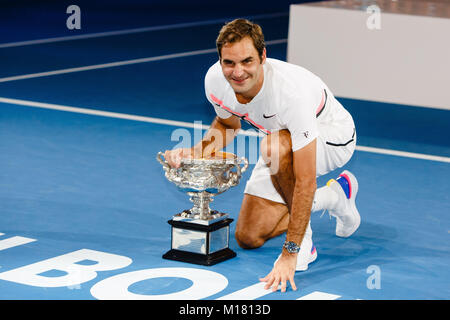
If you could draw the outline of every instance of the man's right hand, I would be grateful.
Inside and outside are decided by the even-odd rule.
[[[194,153],[192,148],[180,148],[178,149],[170,150],[166,150],[164,154],[164,157],[169,164],[171,168],[179,168],[181,164],[181,160],[184,158],[192,158],[194,157]]]

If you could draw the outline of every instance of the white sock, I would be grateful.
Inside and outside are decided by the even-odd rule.
[[[329,187],[325,185],[325,186],[322,187],[318,189],[317,188],[314,198],[311,212],[333,209],[337,203],[339,198],[335,191],[333,190]]]

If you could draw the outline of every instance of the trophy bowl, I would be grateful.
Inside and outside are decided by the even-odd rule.
[[[217,152],[206,158],[183,158],[179,168],[171,168],[167,161],[163,157],[163,153],[158,151],[157,159],[162,165],[165,172],[165,177],[177,186],[179,190],[188,194],[191,200],[194,204],[194,207],[175,216],[174,218],[179,220],[183,219],[187,220],[192,219],[196,219],[203,220],[203,223],[212,223],[222,216],[216,211],[210,210],[209,203],[213,201],[213,196],[220,194],[232,187],[238,185],[243,173],[248,169],[248,161],[245,157],[239,158],[234,154],[225,152]]]
[[[172,168],[165,159],[162,152],[158,152],[156,159],[162,164],[166,179],[175,184],[183,193],[187,193],[194,205],[191,209],[185,210],[175,215],[167,222],[172,226],[171,243],[171,250],[164,254],[162,258],[204,265],[212,265],[236,256],[236,253],[229,248],[229,233],[230,225],[233,220],[225,213],[210,209],[209,204],[213,201],[213,197],[224,192],[230,188],[239,184],[240,179],[248,167],[248,161],[245,157],[239,158],[233,153],[217,152],[206,158],[182,158],[179,168]]]
[[[162,164],[167,179],[175,184],[181,191],[188,192],[201,192],[205,191],[214,194],[219,194],[225,191],[231,187],[237,185],[241,176],[246,170],[248,166],[248,161],[244,158],[238,158],[235,154],[223,152],[216,153],[206,158],[182,158],[180,168],[171,168],[167,161],[163,160],[163,153],[159,152],[157,156],[158,161]],[[245,164],[241,169],[240,165],[241,163]]]

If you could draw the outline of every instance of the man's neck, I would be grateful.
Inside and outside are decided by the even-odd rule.
[[[243,104],[247,104],[248,103],[252,101],[250,100],[252,100],[254,96],[246,96],[242,94],[237,93],[235,94],[237,99],[239,103]]]

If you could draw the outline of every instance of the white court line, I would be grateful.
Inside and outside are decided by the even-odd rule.
[[[135,59],[114,62],[101,64],[91,65],[87,66],[63,69],[56,70],[22,75],[0,78],[0,83],[41,77],[57,75],[92,70],[136,64],[178,58],[213,53],[218,51],[215,47],[211,49],[197,50],[193,51],[170,54],[158,56]],[[276,40],[267,41],[265,45],[271,45],[283,43],[287,43],[287,39],[278,39]]]
[[[137,121],[189,128],[199,128],[199,125],[195,123],[186,122],[157,118],[119,113],[90,109],[67,106],[54,104],[31,101],[0,97],[0,103],[4,103],[24,106],[62,111],[76,113],[99,116]],[[410,158],[435,161],[439,162],[450,163],[450,157],[439,156],[415,153],[395,150],[371,147],[361,146],[357,145],[355,150],[366,152],[381,154],[391,155]],[[241,130],[238,134],[249,136],[265,136],[253,130],[249,129],[250,130]],[[207,124],[200,127],[204,130],[210,128]]]
[[[5,82],[42,77],[63,74],[106,68],[122,66],[161,60],[165,60],[170,59],[211,53],[216,51],[216,49],[208,49],[204,50],[199,50],[158,56],[135,59],[94,65],[56,70],[23,75],[0,78],[0,82]]]
[[[194,22],[181,23],[168,25],[145,27],[111,31],[92,33],[79,35],[55,37],[41,39],[4,43],[0,43],[0,48],[5,48],[23,46],[58,42],[94,38],[130,34],[166,30],[184,28],[199,26],[203,26],[222,23],[233,20],[234,18],[225,18],[221,19],[218,19]],[[250,20],[259,19],[267,19],[290,15],[286,12],[279,12],[281,13],[265,14],[245,17]]]
[[[384,154],[398,156],[412,158],[427,160],[431,160],[436,161],[450,163],[450,157],[439,156],[424,154],[415,153],[388,149],[378,148],[364,146],[360,146],[356,145],[356,150],[360,151],[376,153],[380,154]]]
[[[299,298],[296,300],[335,300],[341,297],[342,296],[326,293],[318,291],[314,291],[314,292]]]
[[[18,246],[37,241],[38,240],[34,239],[18,236],[16,236],[2,240],[0,240],[0,251],[4,250]]]

